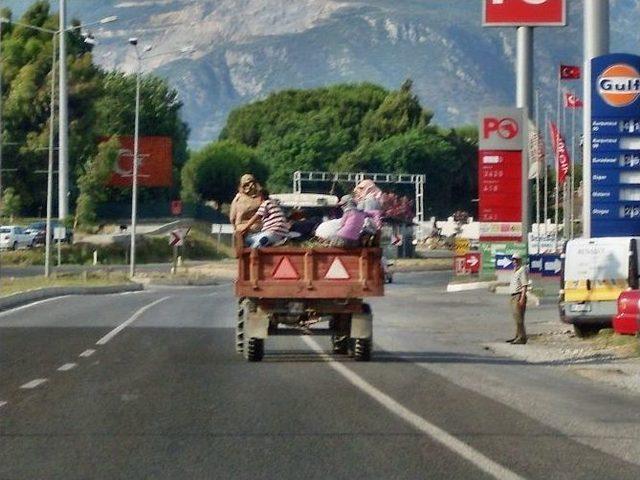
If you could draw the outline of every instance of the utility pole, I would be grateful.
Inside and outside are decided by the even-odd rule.
[[[534,71],[533,54],[533,27],[522,26],[517,28],[517,32],[516,91],[516,107],[524,109],[524,119],[523,126],[530,124],[529,120],[534,110],[533,105],[533,75]],[[522,198],[521,202],[522,212],[522,238],[528,252],[528,235],[530,227],[529,190],[529,169],[528,148],[524,148],[522,158]],[[528,140],[528,132],[523,132],[523,137]]]
[[[47,199],[46,203],[45,256],[45,276],[47,279],[50,275],[51,263],[51,240],[52,236],[51,225],[52,212],[53,180],[54,147],[55,121],[55,98],[56,76],[56,38],[63,35],[53,34],[52,41],[52,47],[53,53],[52,57],[50,113],[48,165],[47,174]]]
[[[58,206],[59,214],[59,218],[62,222],[68,215],[69,187],[68,179],[69,171],[68,132],[69,121],[68,116],[68,80],[66,56],[67,55],[66,46],[66,0],[60,0],[59,9],[59,18],[60,22],[59,27],[60,36],[59,41],[59,151],[59,165],[58,186],[59,190],[58,195],[59,201]]]
[[[591,59],[604,55],[609,52],[609,17],[610,13],[609,0],[590,0],[584,2],[584,53],[583,78],[584,90],[583,129],[584,138],[583,145],[583,238],[591,238],[591,163],[592,131],[591,118],[592,106],[591,97],[592,93],[591,82]]]

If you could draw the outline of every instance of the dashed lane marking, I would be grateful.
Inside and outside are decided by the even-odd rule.
[[[492,460],[462,441],[408,409],[388,395],[375,387],[354,372],[325,353],[317,342],[308,337],[302,337],[305,343],[325,360],[329,366],[342,376],[354,386],[394,414],[409,424],[468,461],[484,472],[499,480],[524,480],[521,476]]]
[[[96,346],[97,345],[101,346],[106,344],[128,326],[130,325],[143,315],[146,311],[172,297],[170,296],[166,296],[157,300],[146,305],[138,310],[127,320],[118,326],[108,333],[103,337],[96,342]]]
[[[68,363],[61,365],[57,370],[62,372],[71,370],[77,366],[77,364],[75,363]]]
[[[38,378],[24,384],[19,388],[22,389],[33,389],[47,382],[49,380],[45,378]]]
[[[95,350],[93,349],[88,349],[84,351],[78,356],[83,358],[87,358],[89,357],[95,353]]]

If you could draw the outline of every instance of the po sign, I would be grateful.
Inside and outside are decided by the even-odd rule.
[[[562,26],[566,25],[566,0],[484,0],[483,12],[484,26],[494,26],[498,27],[513,26]]]

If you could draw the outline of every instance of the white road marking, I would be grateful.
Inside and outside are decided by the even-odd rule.
[[[524,480],[521,476],[492,460],[462,441],[403,406],[391,397],[375,387],[341,363],[337,362],[323,351],[319,344],[309,337],[302,337],[305,343],[329,363],[327,364],[357,388],[379,403],[388,410],[431,438],[465,459],[486,473],[500,480]]]
[[[87,349],[80,354],[79,357],[87,358],[94,354],[95,352],[95,350],[91,349]]]
[[[68,295],[62,295],[64,296],[59,296],[45,299],[37,301],[24,305],[0,312],[0,318],[10,315],[17,312],[43,304],[51,302],[57,300],[63,299],[68,297]]]
[[[167,296],[159,299],[146,305],[135,312],[130,318],[108,333],[106,335],[96,342],[96,345],[104,345],[107,343],[117,335],[125,328],[130,325],[143,315],[146,311],[162,302],[166,301],[168,299],[172,296]]]
[[[26,383],[19,388],[21,389],[33,389],[47,382],[49,380],[45,378],[38,378],[40,379],[35,379],[31,381]]]
[[[62,372],[71,370],[77,366],[77,364],[75,363],[68,363],[64,364],[57,369],[58,371],[62,371]]]

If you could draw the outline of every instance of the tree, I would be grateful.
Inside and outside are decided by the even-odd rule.
[[[260,182],[266,180],[267,174],[267,169],[259,159],[255,151],[245,145],[232,141],[227,140],[210,144],[199,151],[192,154],[182,171],[182,199],[189,202],[193,202],[213,200],[219,203],[230,203],[237,190],[237,184],[241,175],[245,173],[253,173]]]
[[[22,207],[22,203],[20,195],[18,195],[13,187],[10,187],[5,189],[2,199],[2,206],[3,214],[10,216],[10,222],[14,222],[14,216],[19,214]]]
[[[118,158],[120,146],[119,140],[114,137],[100,144],[98,148],[98,152],[95,157],[85,164],[83,173],[80,177],[78,182],[80,192],[77,203],[75,223],[74,227],[78,226],[85,229],[94,225],[96,221],[96,208],[99,203],[107,200],[108,194],[105,188],[113,173],[114,166]]]

